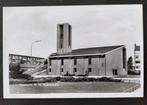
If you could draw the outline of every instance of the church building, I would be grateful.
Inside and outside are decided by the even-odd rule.
[[[50,55],[48,59],[48,75],[63,75],[67,74],[76,75],[85,75],[87,74],[89,76],[122,76],[127,75],[126,62],[126,49],[124,45],[109,46],[99,47],[86,48],[76,49],[72,49],[72,29],[71,25],[67,23],[62,23],[64,24],[58,24],[57,27],[57,52]]]

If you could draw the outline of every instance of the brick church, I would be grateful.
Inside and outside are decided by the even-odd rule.
[[[126,62],[126,49],[124,45],[109,46],[99,47],[86,48],[76,49],[72,49],[72,29],[71,25],[67,23],[62,23],[64,24],[58,24],[57,27],[57,52],[50,55],[48,59],[48,75],[64,75],[67,73],[73,75],[83,75],[88,74],[88,76],[122,76],[127,75]]]

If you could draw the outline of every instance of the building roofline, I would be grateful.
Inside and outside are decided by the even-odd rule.
[[[28,57],[35,58],[46,59],[42,57],[31,56],[25,55],[15,54],[9,53],[9,55],[19,56]]]
[[[82,48],[74,49],[72,50],[84,49],[88,49],[99,48],[112,47],[116,46],[121,47],[126,45],[113,45],[111,46],[104,46],[96,47],[92,47],[84,48],[86,47]]]
[[[125,46],[126,45],[118,45],[119,47],[109,51],[105,52],[107,53],[102,53],[88,54],[84,54],[72,55],[73,54],[67,55],[53,55],[51,56],[50,54],[49,58],[53,58],[64,57],[72,57],[85,56],[89,56],[100,55],[104,55],[108,54],[112,52]],[[98,47],[94,47],[90,48],[80,48],[83,49],[89,49],[96,48]],[[106,47],[112,47],[110,46],[103,46]],[[79,49],[75,49],[73,50],[77,50]],[[99,46],[98,48],[100,48]],[[52,54],[54,54],[53,52]]]
[[[89,56],[102,55],[102,56],[106,54],[103,53],[98,53],[94,54],[85,54],[73,55],[63,55],[53,56],[49,56],[49,58],[53,58],[64,57],[74,57],[85,56]]]
[[[125,45],[123,45],[119,47],[109,51],[104,54],[106,55],[110,53],[123,47],[125,47]]]

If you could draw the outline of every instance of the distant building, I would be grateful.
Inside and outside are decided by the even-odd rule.
[[[127,75],[126,62],[126,49],[124,45],[109,46],[101,47],[88,48],[76,49],[72,50],[72,43],[71,30],[72,28],[70,24],[66,23],[62,24],[58,24],[57,27],[57,52],[50,55],[48,59],[48,74],[51,75],[63,75],[67,74],[82,75],[88,74],[90,76],[118,76]]]
[[[134,47],[134,65],[135,71],[139,73],[141,68],[139,67],[141,67],[140,62],[141,64],[140,57],[140,46],[135,44]]]
[[[9,54],[9,62],[13,62],[12,63],[21,61],[22,60],[24,64],[37,65],[38,65],[42,64],[45,59],[45,58],[38,57],[23,55],[13,54]]]

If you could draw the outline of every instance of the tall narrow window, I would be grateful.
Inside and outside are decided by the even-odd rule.
[[[88,68],[88,72],[92,72],[92,69],[90,68]]]
[[[78,64],[77,63],[77,59],[75,57],[74,61],[74,65]]]
[[[91,58],[88,59],[88,63],[90,66],[91,62]]]
[[[51,60],[49,58],[49,64],[51,67]]]
[[[123,68],[126,68],[126,48],[123,48]]]
[[[60,48],[63,48],[63,34],[61,34],[60,41]]]
[[[63,48],[63,32],[64,34],[63,29],[63,25],[60,25],[60,48]]]
[[[77,68],[74,68],[74,72],[77,72]]]
[[[117,69],[113,69],[113,75],[118,75]]]
[[[68,44],[69,42],[69,46],[71,46],[71,26],[69,24],[69,31],[68,29],[69,33],[69,37],[68,42],[69,40]]]
[[[51,68],[49,68],[49,72],[51,72]]]
[[[61,68],[61,72],[65,71],[63,70],[65,69]]]
[[[64,62],[62,58],[61,61],[61,65],[64,65]]]

